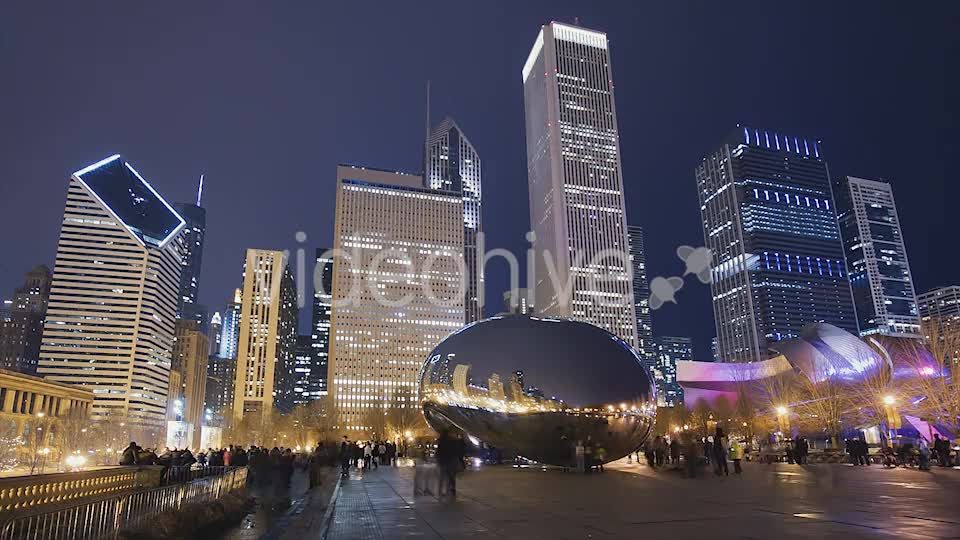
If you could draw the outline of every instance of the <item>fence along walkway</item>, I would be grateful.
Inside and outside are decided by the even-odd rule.
[[[224,469],[222,474],[204,477],[187,482],[148,490],[131,492],[100,500],[61,508],[56,510],[17,517],[3,524],[0,530],[0,540],[75,540],[116,538],[120,530],[136,526],[142,521],[152,517],[167,509],[180,509],[184,504],[189,503],[215,500],[232,491],[244,486],[246,482],[246,467]]]

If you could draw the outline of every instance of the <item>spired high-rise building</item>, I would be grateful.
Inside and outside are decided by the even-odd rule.
[[[855,334],[858,330],[839,231],[829,173],[818,141],[766,130],[738,126],[717,151],[705,157],[695,171],[705,244],[713,253],[712,294],[719,356],[722,361],[754,361],[776,356],[776,342],[798,337],[804,327],[814,323],[828,323]]]
[[[235,419],[250,415],[262,420],[275,410],[286,412],[292,408],[292,371],[296,346],[298,309],[295,284],[284,253],[280,251],[256,249],[247,249],[244,268],[241,312],[237,353],[233,407]]]
[[[201,200],[203,184],[203,176],[201,176],[198,190],[196,203],[176,203],[172,205],[186,222],[182,237],[184,250],[179,289],[178,316],[183,319],[197,320],[200,331],[207,332],[207,316],[206,309],[197,303],[205,232],[206,218],[206,211],[201,205]]]
[[[634,305],[637,329],[637,350],[643,359],[651,366],[656,362],[657,355],[652,328],[652,321],[649,303],[650,292],[645,262],[645,256],[643,234],[643,229],[638,226],[628,226],[628,238],[630,249],[630,258],[632,265],[632,280],[634,295]]]
[[[401,399],[408,401],[405,406],[414,407],[418,372],[428,354],[443,338],[464,325],[463,264],[463,201],[461,193],[424,189],[421,176],[350,166],[337,166],[335,250],[339,255],[334,259],[332,315],[330,330],[329,389],[341,429],[376,436],[377,416]]]
[[[481,161],[479,155],[454,120],[448,117],[430,132],[425,146],[424,185],[430,189],[460,193],[463,200],[464,263],[466,271],[465,302],[465,322],[469,324],[483,318],[483,269],[477,252],[478,235],[481,231]]]
[[[535,277],[535,304],[538,312],[547,316],[565,317],[588,322],[608,330],[635,347],[637,339],[633,286],[629,277],[628,245],[618,132],[608,42],[605,33],[554,22],[542,27],[522,71],[524,92],[531,229],[535,235],[533,244],[537,254]]]
[[[328,379],[330,332],[330,327],[332,311],[333,275],[334,259],[327,248],[319,248],[316,252],[316,264],[314,276],[315,286],[312,316],[312,326],[311,341],[313,364],[308,392],[309,399],[319,399],[328,394]]]
[[[178,297],[182,249],[179,235],[186,222],[119,154],[75,172],[70,179],[52,283],[38,371],[39,375],[54,381],[78,385],[94,392],[93,419],[120,418],[133,428],[143,428],[144,440],[158,440],[164,430]]]
[[[846,176],[837,179],[834,191],[837,201],[840,229],[846,252],[846,260],[861,336],[878,334],[896,337],[920,337],[920,319],[913,282],[891,184],[884,182]]]

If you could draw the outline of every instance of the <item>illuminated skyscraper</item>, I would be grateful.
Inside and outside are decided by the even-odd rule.
[[[960,331],[960,286],[954,286],[939,287],[918,295],[918,306],[924,335],[929,338],[938,338],[942,340],[949,336],[952,341],[956,332]]]
[[[677,380],[677,361],[693,361],[692,339],[687,337],[658,336],[656,340],[656,363],[654,369],[654,381],[657,388],[658,406],[672,407],[683,402],[684,398],[683,389]]]
[[[201,200],[204,176],[200,176],[196,203],[177,203],[173,205],[176,210],[186,222],[182,235],[184,250],[179,288],[180,292],[178,307],[178,314],[179,318],[196,320],[200,330],[205,332],[207,327],[207,318],[206,309],[197,303],[204,242],[206,219],[205,209],[201,205]]]
[[[209,334],[210,348],[209,355],[215,355],[219,353],[222,334],[222,318],[219,312],[215,312],[211,317],[209,325]]]
[[[900,337],[920,337],[920,320],[911,273],[892,190],[890,183],[846,176],[838,179],[835,186],[841,234],[846,252],[846,261],[861,335],[879,334]]]
[[[39,265],[28,272],[24,285],[16,289],[12,299],[0,315],[0,368],[32,375],[36,374],[42,340],[43,325],[49,299],[52,275],[50,271],[45,265]]]
[[[291,399],[293,406],[306,404],[314,399],[310,395],[309,390],[313,382],[312,374],[314,361],[312,336],[308,335],[298,335],[296,341],[296,346],[291,373],[292,378],[291,383]]]
[[[333,278],[333,307],[330,331],[329,391],[337,411],[341,429],[366,432],[372,427],[368,415],[381,414],[397,395],[416,394],[417,373],[429,352],[446,336],[464,325],[463,276],[463,201],[460,193],[424,189],[421,176],[359,167],[339,166],[336,205],[335,248],[351,256],[335,258]]]
[[[234,359],[237,357],[237,345],[239,337],[239,332],[242,303],[242,294],[241,289],[235,289],[233,301],[226,305],[222,316],[221,335],[219,342],[219,357]]]
[[[121,156],[113,156],[74,173],[69,182],[66,207],[59,240],[38,371],[41,376],[59,382],[78,385],[94,392],[92,414],[95,419],[116,415],[135,428],[144,428],[144,436],[159,437],[164,431],[180,276],[182,248],[178,237],[186,222]]]
[[[250,415],[262,416],[274,410],[289,411],[292,406],[292,383],[291,376],[296,346],[298,309],[294,281],[283,252],[257,249],[247,249],[244,271],[241,312],[235,373],[234,418]]]
[[[637,350],[643,359],[651,365],[657,360],[656,347],[653,336],[651,315],[649,305],[650,292],[646,269],[643,230],[640,226],[628,226],[628,237],[630,249],[630,258],[632,265],[632,280],[634,295],[634,305],[637,324]]]
[[[195,447],[199,445],[201,429],[204,413],[209,351],[209,340],[205,334],[201,332],[195,320],[179,320],[176,325],[171,372],[176,372],[177,376],[170,378],[180,385],[179,389],[171,385],[170,400],[181,400],[176,405],[182,413],[182,418],[173,418],[185,422],[189,425],[186,446]]]
[[[330,324],[332,313],[333,272],[333,257],[327,253],[327,248],[318,248],[316,254],[315,279],[321,288],[315,288],[313,305],[311,342],[313,361],[311,371],[311,377],[308,392],[309,399],[318,399],[328,394],[328,369],[330,334]]]
[[[461,194],[463,200],[464,262],[466,271],[465,304],[466,324],[482,319],[483,269],[478,266],[477,239],[481,228],[481,161],[479,155],[453,119],[446,118],[431,131],[425,145],[425,184],[428,188]]]
[[[815,323],[828,323],[853,333],[858,332],[828,171],[819,141],[755,128],[738,127],[717,151],[705,157],[696,170],[696,176],[705,244],[713,252],[712,294],[719,353],[721,361],[756,361],[776,356],[776,342],[798,337],[805,326]]]
[[[535,284],[535,302],[538,313],[585,321],[606,329],[633,345],[637,344],[637,336],[633,286],[629,277],[628,245],[618,131],[608,42],[605,33],[554,22],[542,27],[522,71],[524,91],[531,229],[536,235],[533,245],[537,252]]]

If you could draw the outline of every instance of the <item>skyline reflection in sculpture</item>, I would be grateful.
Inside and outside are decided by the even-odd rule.
[[[652,427],[656,410],[654,388],[647,371],[634,350],[617,337],[597,327],[581,322],[518,316],[491,318],[466,327],[450,336],[437,346],[425,362],[420,375],[420,398],[428,421],[435,430],[453,427],[496,447],[515,450],[524,457],[545,463],[568,466],[575,462],[574,449],[578,441],[603,449],[608,461],[620,458],[641,445]]]

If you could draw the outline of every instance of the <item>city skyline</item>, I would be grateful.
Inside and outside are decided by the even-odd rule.
[[[689,169],[737,121],[780,125],[792,131],[817,133],[831,150],[831,173],[887,179],[896,187],[906,184],[941,190],[946,195],[933,201],[923,201],[923,194],[897,188],[898,208],[910,252],[922,253],[943,240],[936,229],[937,204],[949,199],[950,190],[933,148],[952,144],[948,129],[935,118],[949,117],[941,109],[956,105],[938,100],[936,85],[926,85],[937,108],[937,117],[923,103],[913,109],[911,120],[896,115],[870,121],[867,115],[887,108],[882,91],[864,97],[861,107],[846,116],[837,114],[838,105],[811,112],[801,98],[805,95],[823,97],[800,80],[796,88],[779,88],[777,97],[743,83],[726,92],[744,92],[732,98],[730,111],[691,119],[701,107],[691,97],[709,95],[710,89],[684,90],[683,75],[671,68],[663,70],[665,60],[653,58],[638,47],[643,41],[626,31],[627,26],[609,12],[580,13],[584,26],[599,28],[612,37],[613,71],[619,94],[639,91],[634,65],[661,67],[666,81],[652,84],[653,96],[663,96],[664,88],[680,89],[680,96],[666,103],[666,112],[695,108],[676,119],[676,126],[666,126],[660,112],[650,113],[650,122],[636,122],[639,106],[626,100],[617,103],[626,173],[627,216],[647,229],[649,275],[671,275],[677,271],[672,251],[680,243],[697,243],[699,234],[689,185]],[[97,126],[71,112],[62,120],[33,117],[35,124],[25,125],[28,135],[23,141],[12,141],[0,151],[26,154],[32,146],[30,131],[71,118],[94,136],[86,134],[63,144],[63,150],[42,146],[43,152],[56,151],[46,163],[31,163],[28,173],[17,154],[3,154],[13,164],[12,177],[22,179],[4,188],[11,194],[4,201],[26,201],[37,227],[26,236],[29,244],[10,237],[10,248],[24,259],[6,262],[0,271],[0,283],[12,290],[24,272],[40,262],[52,266],[56,231],[48,218],[62,209],[36,199],[42,193],[58,192],[63,173],[106,153],[104,145],[119,146],[140,161],[150,162],[151,180],[169,200],[194,200],[197,177],[201,172],[212,178],[204,196],[204,207],[212,205],[201,304],[220,307],[236,285],[236,266],[242,261],[242,249],[250,246],[297,247],[293,238],[297,229],[308,232],[308,245],[326,245],[332,236],[332,204],[321,208],[320,217],[278,217],[277,226],[255,232],[232,216],[232,205],[242,214],[255,202],[284,213],[274,194],[265,193],[254,201],[228,196],[235,185],[266,177],[259,160],[243,161],[244,169],[235,169],[222,157],[223,144],[208,153],[195,139],[191,145],[197,148],[171,160],[157,156],[158,146],[149,135],[163,125],[149,110],[134,117],[151,130],[134,133],[109,118]],[[483,156],[487,193],[496,193],[498,223],[488,228],[488,245],[504,246],[520,254],[525,246],[522,236],[527,222],[525,185],[519,193],[514,184],[523,177],[523,151],[504,150],[509,141],[522,143],[522,134],[505,135],[504,130],[517,131],[523,126],[517,79],[533,30],[553,18],[572,23],[571,10],[562,6],[526,6],[503,28],[507,38],[493,56],[482,56],[475,76],[494,77],[483,89],[494,92],[493,106],[506,113],[486,118],[487,105],[478,106],[477,92],[456,82],[436,67],[409,73],[410,86],[403,85],[388,100],[398,113],[376,119],[386,132],[375,136],[404,142],[395,151],[390,144],[332,144],[318,164],[320,170],[355,156],[358,160],[414,170],[419,167],[417,151],[423,130],[422,113],[423,80],[432,79],[434,113],[456,117]],[[712,321],[697,314],[709,310],[708,287],[689,287],[679,293],[679,305],[670,305],[654,314],[657,329],[665,334],[693,335],[700,358],[709,349]],[[842,71],[846,57],[828,58],[823,53],[841,43],[854,47],[854,36],[835,37],[800,55],[802,39],[788,39],[776,57],[818,57],[836,72]],[[916,287],[918,293],[954,282],[947,269],[951,266],[913,261]],[[948,57],[948,51],[934,50],[930,41],[905,35],[881,46]],[[501,270],[492,267],[487,287],[487,306],[496,306],[505,287]],[[642,170],[654,170],[654,176],[682,185],[674,191],[662,182],[652,183],[638,180]],[[334,188],[325,182],[304,189],[316,190],[320,201],[329,200]],[[683,135],[683,152],[660,157],[668,143]],[[926,148],[915,147],[914,138],[897,136],[900,132],[925,132]],[[677,43],[689,57],[703,46],[696,39]],[[349,101],[350,110],[374,102],[362,91]],[[283,167],[312,167],[313,163],[297,158]],[[921,79],[934,76],[921,67],[910,72]],[[301,144],[296,137],[279,137],[295,148]],[[791,82],[798,78],[784,70],[775,73]],[[483,20],[498,12],[484,9],[476,16]],[[31,109],[31,96],[20,96],[26,110]],[[894,154],[911,155],[910,164],[898,160]],[[676,21],[677,13],[661,13],[666,21]],[[838,8],[837,17],[853,17],[845,8]],[[356,119],[360,127],[373,120],[363,115]],[[295,216],[317,216],[316,212],[288,212]],[[874,67],[881,65],[871,53],[867,63]],[[771,14],[753,13],[751,21]],[[19,210],[4,205],[5,215]],[[799,38],[799,26],[787,34]],[[111,104],[121,108],[131,105],[123,101]],[[841,104],[844,92],[831,100]],[[161,70],[174,69],[161,60]],[[882,19],[883,11],[867,16]],[[199,131],[209,137],[209,126]],[[288,45],[282,38],[276,46]],[[24,28],[31,27],[26,16]]]

